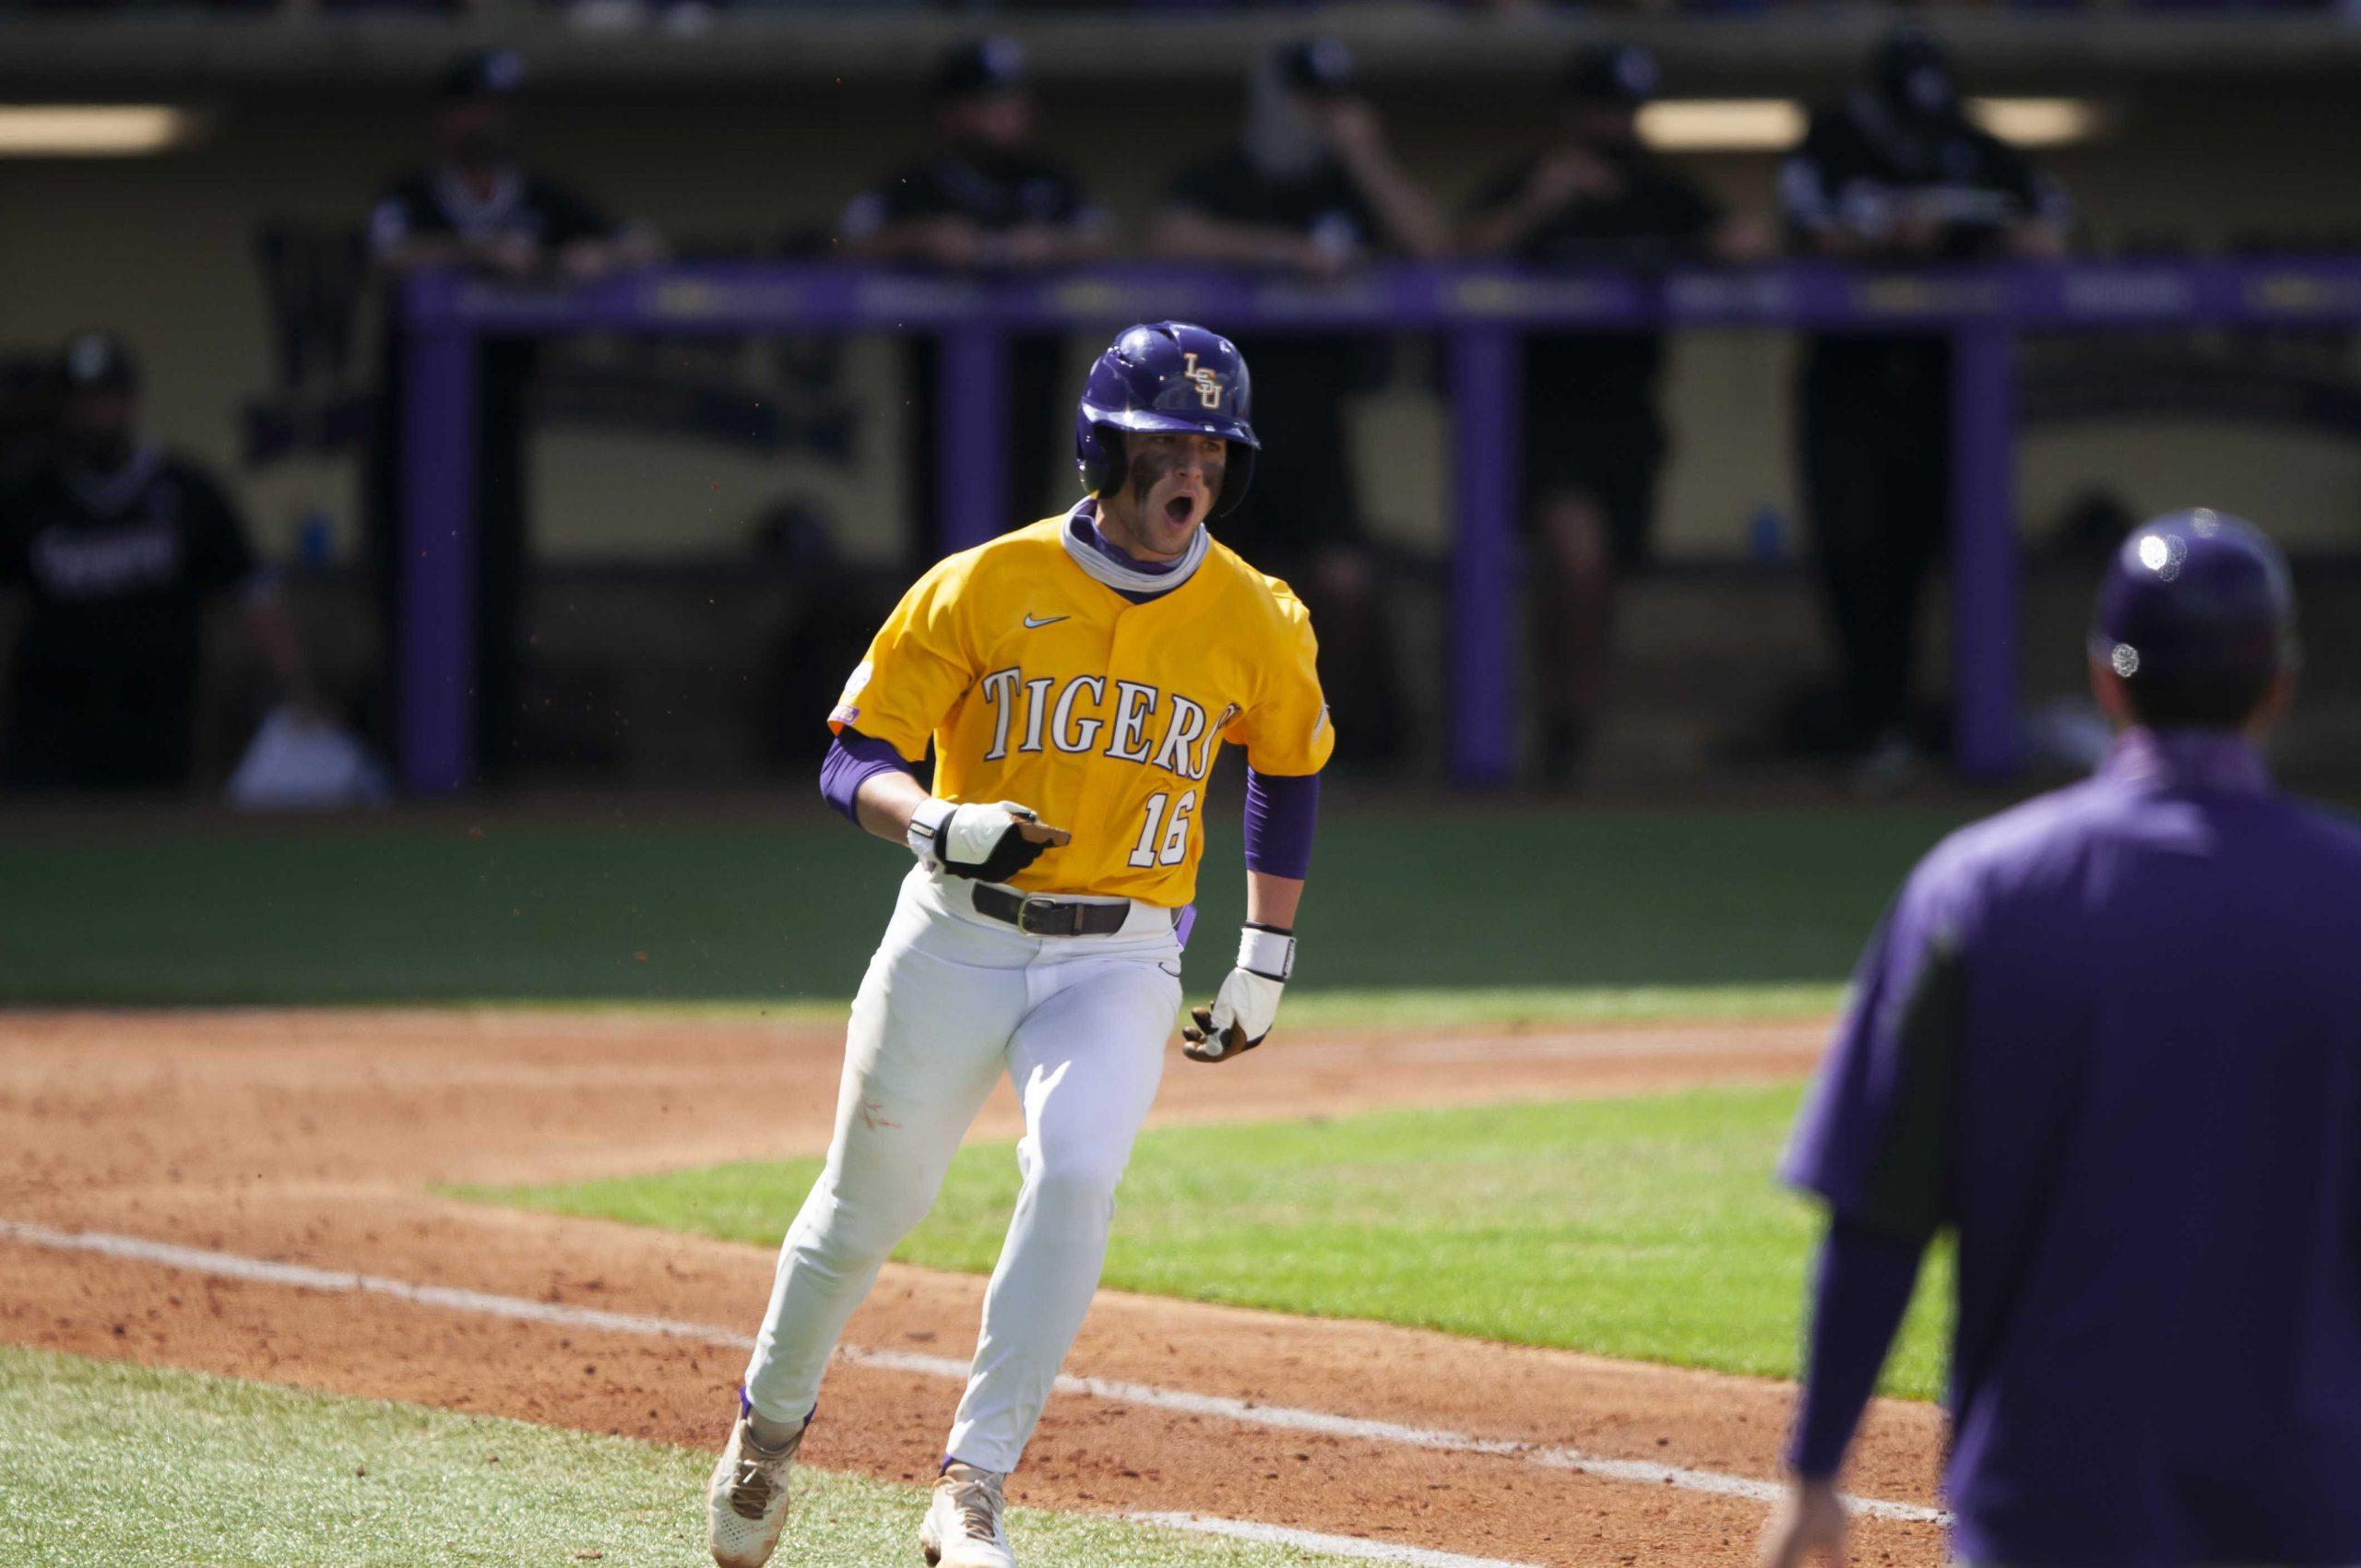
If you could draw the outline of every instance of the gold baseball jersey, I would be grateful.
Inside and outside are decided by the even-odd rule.
[[[1316,646],[1306,610],[1284,582],[1264,576],[1216,540],[1180,586],[1136,604],[1086,572],[1067,552],[1058,516],[942,560],[909,589],[877,635],[830,717],[831,726],[884,741],[915,765],[934,741],[936,797],[961,802],[1018,802],[1074,836],[1071,844],[1048,850],[1012,881],[1020,890],[1128,897],[1172,908],[1193,900],[1208,778],[1222,744],[1240,743],[1257,773],[1296,777],[1319,771],[1335,744],[1315,670]]]

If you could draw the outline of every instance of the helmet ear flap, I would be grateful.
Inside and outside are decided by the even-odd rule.
[[[1120,487],[1126,466],[1122,432],[1112,426],[1104,424],[1092,427],[1094,451],[1080,464],[1086,491],[1102,496]]]
[[[1235,440],[1227,442],[1228,455],[1220,491],[1212,508],[1212,516],[1217,517],[1228,516],[1241,503],[1251,482],[1256,457],[1255,448]]]

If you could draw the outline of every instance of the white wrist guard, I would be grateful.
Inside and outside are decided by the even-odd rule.
[[[1183,1028],[1184,1054],[1196,1062],[1225,1062],[1260,1045],[1270,1032],[1294,961],[1295,940],[1291,933],[1267,926],[1248,923],[1242,930],[1237,964],[1223,981],[1211,1005],[1191,1010],[1191,1023]]]
[[[1284,982],[1290,979],[1296,952],[1296,938],[1291,934],[1274,928],[1249,923],[1242,930],[1236,967],[1266,979]]]
[[[940,862],[947,859],[942,837],[957,808],[955,803],[930,797],[914,810],[906,835],[906,843],[920,861]]]

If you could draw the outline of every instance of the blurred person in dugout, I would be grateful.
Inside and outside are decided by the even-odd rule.
[[[1002,273],[1074,265],[1104,257],[1111,249],[1112,223],[1068,170],[1038,150],[1036,106],[1023,47],[1009,38],[989,38],[954,47],[939,60],[932,87],[932,142],[919,160],[892,172],[850,200],[838,223],[843,250],[853,258],[917,264],[966,272]],[[1054,335],[1018,336],[1011,345],[1009,373],[1010,462],[1004,517],[1027,522],[1050,511],[1062,430],[1058,410],[1073,401],[1061,396],[1061,342]],[[910,516],[931,518],[937,511],[940,352],[936,339],[920,334],[907,345],[906,469]],[[931,530],[920,529],[909,542],[914,568],[931,564],[941,552]]]
[[[23,591],[26,613],[6,681],[5,736],[0,736],[0,775],[12,789],[182,788],[191,781],[204,614],[211,601],[241,601],[245,629],[297,713],[316,719],[321,713],[289,610],[255,558],[240,518],[217,481],[194,462],[157,446],[141,430],[139,374],[128,350],[111,334],[86,331],[66,342],[58,364],[58,419],[49,449],[0,494],[0,589]]]
[[[1538,555],[1531,579],[1542,728],[1537,761],[1545,782],[1572,782],[1580,772],[1596,725],[1619,578],[1647,564],[1656,490],[1668,444],[1656,403],[1666,346],[1660,332],[1534,334],[1524,348],[1525,513]],[[1638,136],[1638,112],[1657,91],[1660,72],[1652,54],[1632,46],[1602,46],[1577,53],[1562,76],[1551,145],[1501,171],[1479,194],[1463,228],[1463,246],[1471,255],[1509,257],[1540,267],[1614,267],[1651,270],[1686,262],[1760,259],[1773,248],[1766,225],[1726,214],[1703,190],[1646,151]]]
[[[1373,105],[1359,93],[1353,55],[1335,39],[1309,38],[1283,44],[1263,59],[1251,78],[1244,134],[1236,145],[1182,171],[1166,192],[1152,226],[1151,248],[1164,255],[1292,272],[1315,279],[1333,279],[1382,255],[1437,259],[1450,248],[1442,210],[1397,164]],[[1252,491],[1217,537],[1297,589],[1319,627],[1322,680],[1357,763],[1382,765],[1398,755],[1404,742],[1394,656],[1388,644],[1378,565],[1367,540],[1344,414],[1347,397],[1368,383],[1371,345],[1365,336],[1287,335],[1240,339],[1252,374],[1255,426],[1262,442]]]
[[[1799,380],[1801,479],[1811,540],[1840,663],[1839,704],[1798,738],[1809,746],[1850,756],[1867,787],[1898,783],[1913,769],[1912,685],[1920,597],[1952,529],[1951,353],[1944,337],[1826,335],[1809,341]],[[1779,174],[1782,207],[1796,246],[1809,255],[1880,266],[2061,255],[2069,211],[2061,187],[1966,117],[1950,58],[1928,35],[1902,29],[1875,51],[1869,81],[1842,103],[1820,109]]]
[[[403,416],[406,339],[396,291],[406,276],[424,267],[460,267],[522,285],[580,282],[658,258],[661,247],[650,230],[615,219],[560,183],[527,170],[517,160],[516,106],[524,65],[513,51],[494,50],[464,53],[445,71],[432,124],[430,164],[396,181],[370,210],[367,237],[373,263],[384,283],[384,356],[365,483],[364,505],[382,611],[389,740],[398,707],[398,635],[403,614]],[[508,776],[516,761],[522,612],[528,560],[528,400],[537,346],[528,339],[492,339],[481,344],[477,361],[475,444],[475,749],[481,778],[494,783]]]

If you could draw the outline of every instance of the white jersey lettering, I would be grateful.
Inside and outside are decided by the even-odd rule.
[[[1095,751],[1109,759],[1142,764],[1192,781],[1204,778],[1220,734],[1240,709],[1228,704],[1219,719],[1209,724],[1207,705],[1176,693],[1167,694],[1150,683],[1113,679],[1116,693],[1110,713],[1105,701],[1109,677],[1093,675],[1072,677],[1061,683],[1055,677],[1025,678],[1019,666],[991,671],[978,685],[993,716],[991,742],[981,760],[998,762],[1009,756],[1013,740],[1018,753],[1038,754],[1050,749],[1078,755]]]
[[[1054,683],[1054,678],[1043,677],[1024,682],[1026,717],[1024,741],[1020,748],[1022,752],[1038,754],[1044,750],[1043,732],[1050,704],[1049,692]]]
[[[1149,762],[1151,754],[1144,734],[1146,722],[1152,716],[1159,695],[1154,686],[1127,681],[1118,681],[1118,695],[1114,717],[1105,754],[1113,759],[1140,763]]]
[[[1214,749],[1222,732],[1242,710],[1237,704],[1233,703],[1227,706],[1205,736],[1194,758],[1190,777],[1202,779],[1209,771]]]
[[[1059,751],[1078,754],[1092,751],[1104,720],[1095,717],[1074,720],[1074,708],[1077,695],[1085,687],[1089,688],[1093,707],[1103,701],[1106,683],[1104,676],[1077,676],[1069,681],[1058,699],[1052,723],[1052,742]]]
[[[997,761],[1005,757],[1007,741],[1010,730],[1014,692],[1018,683],[1020,672],[1015,666],[988,673],[979,683],[983,698],[996,708],[992,745],[986,754],[986,760]]]
[[[1186,697],[1174,693],[1171,697],[1173,716],[1149,766],[1190,778],[1201,778],[1203,773],[1193,770],[1191,747],[1204,736],[1206,716],[1204,707]]]

